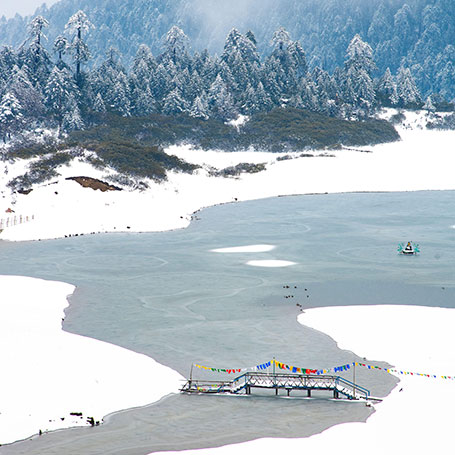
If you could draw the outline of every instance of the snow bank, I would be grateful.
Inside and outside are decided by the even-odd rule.
[[[455,381],[441,378],[436,379],[417,376],[399,375],[401,382],[383,402],[375,405],[376,411],[365,423],[347,423],[332,427],[321,433],[310,437],[297,439],[267,438],[219,448],[182,452],[189,455],[261,453],[265,455],[280,453],[325,453],[333,452],[342,455],[397,453],[432,453],[440,449],[450,451],[453,444],[453,410],[455,406]],[[449,375],[455,374],[454,332],[455,310],[439,308],[382,305],[376,306],[332,307],[307,310],[299,316],[299,322],[328,334],[338,341],[340,347],[354,352],[369,359],[385,360],[404,370]],[[176,454],[181,452],[165,452]]]
[[[159,364],[149,357],[97,340],[64,332],[62,328],[62,320],[67,302],[66,297],[74,292],[74,286],[65,283],[13,276],[0,276],[0,363],[2,367],[0,378],[1,401],[0,406],[0,444],[16,441],[37,433],[67,427],[86,425],[87,416],[99,421],[106,415],[114,411],[148,404],[157,400],[163,395],[177,391],[182,378],[174,371]],[[82,412],[82,416],[70,414]]]
[[[9,217],[34,215],[33,221],[5,228],[0,235],[0,239],[15,240],[33,240],[109,231],[159,231],[186,227],[195,211],[211,205],[283,195],[331,192],[442,190],[455,189],[453,174],[453,144],[455,140],[455,131],[440,131],[414,130],[403,128],[399,130],[403,140],[394,143],[368,147],[373,153],[345,150],[337,151],[334,156],[299,157],[298,153],[286,154],[294,159],[278,160],[283,155],[261,152],[208,152],[193,150],[186,146],[171,147],[166,151],[202,167],[194,175],[169,173],[167,183],[148,182],[150,188],[144,192],[126,190],[105,192],[82,187],[74,181],[65,180],[66,176],[86,176],[103,180],[103,172],[75,160],[70,165],[59,168],[61,177],[34,188],[32,193],[11,195],[6,186],[8,180],[22,171],[27,163],[22,160],[8,166],[8,175],[0,174],[0,220]],[[242,162],[265,163],[267,168],[264,172],[228,178],[212,176],[210,170],[233,166]],[[12,208],[16,214],[5,214],[7,208]],[[410,114],[410,121],[415,123],[414,114]],[[0,171],[7,165],[0,163]]]
[[[251,260],[246,262],[247,265],[259,267],[285,267],[297,264],[294,262],[282,260]]]

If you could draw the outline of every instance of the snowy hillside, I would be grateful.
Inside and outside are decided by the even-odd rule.
[[[1,173],[0,188],[0,218],[3,228],[0,238],[14,240],[42,239],[102,232],[135,231],[158,231],[188,226],[194,212],[205,206],[289,194],[364,191],[395,191],[455,189],[452,172],[453,156],[452,144],[455,139],[454,131],[431,131],[418,128],[427,114],[407,113],[403,125],[399,130],[402,140],[393,143],[361,148],[342,150],[328,154],[324,151],[282,154],[253,152],[225,152],[194,150],[186,146],[174,146],[166,150],[167,154],[176,156],[201,167],[193,173],[168,172],[168,181],[160,183],[144,178],[148,188],[142,190],[125,187],[121,190],[102,191],[86,187],[67,177],[89,177],[107,182],[115,175],[114,171],[96,169],[84,160],[85,154],[56,169],[59,175],[42,184],[35,185],[29,194],[12,193],[6,186],[8,180],[21,173],[34,160],[17,160],[13,163],[1,163],[3,171],[6,167],[9,174]],[[246,173],[230,176],[220,176],[213,170],[220,170],[241,163],[264,164],[262,172]],[[403,173],[411,164],[412,172],[403,177]]]

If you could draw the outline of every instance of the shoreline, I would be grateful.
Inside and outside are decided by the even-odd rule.
[[[104,417],[115,412],[152,403],[171,393],[176,393],[183,378],[172,369],[158,363],[154,359],[109,343],[63,331],[64,310],[69,304],[67,297],[74,292],[75,286],[66,283],[26,277],[1,275],[0,282],[2,293],[2,302],[8,302],[0,306],[0,335],[1,345],[9,347],[1,355],[3,368],[15,374],[5,374],[0,377],[0,388],[10,392],[1,399],[0,426],[2,430],[1,445],[10,444],[38,436],[40,432],[44,433],[74,427],[89,426],[87,419],[91,416],[95,422],[102,422]],[[125,384],[129,385],[129,394],[118,394]]]
[[[268,455],[285,452],[310,451],[325,453],[323,448],[336,446],[336,451],[342,455],[370,453],[381,455],[386,450],[423,454],[434,450],[435,442],[441,447],[450,447],[452,430],[455,380],[451,379],[421,377],[409,374],[394,374],[399,380],[397,386],[379,403],[374,404],[375,412],[364,422],[352,422],[335,425],[320,433],[301,438],[266,438],[214,448],[183,451],[187,455],[227,455],[233,453],[240,455],[259,452]],[[439,369],[438,373],[455,374],[455,355],[451,349],[455,338],[452,329],[455,319],[455,309],[420,307],[406,305],[375,305],[370,306],[321,307],[307,310],[298,317],[299,323],[327,334],[338,342],[339,348],[350,350],[359,355],[397,364],[396,367],[408,367],[423,373],[426,369]],[[401,331],[388,331],[388,337],[383,336],[383,323],[393,319]],[[427,330],[427,336],[423,341],[421,335],[422,327]],[[423,349],[423,361],[415,349]],[[164,453],[175,455],[183,452],[171,451]],[[370,322],[364,325],[365,318]],[[408,344],[401,341],[407,338]]]

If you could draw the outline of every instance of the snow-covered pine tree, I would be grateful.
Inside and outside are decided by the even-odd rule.
[[[84,127],[84,123],[80,114],[80,111],[74,98],[70,104],[70,109],[64,114],[62,124],[62,128],[65,132],[69,132],[82,129]]]
[[[160,63],[157,67],[156,71],[153,78],[151,79],[150,86],[153,96],[157,101],[161,101],[171,89],[172,78],[166,69],[164,64]]]
[[[19,53],[20,57],[20,62],[22,66],[26,66],[30,80],[37,90],[41,91],[45,84],[50,72],[51,62],[50,56],[43,44],[43,41],[47,38],[43,31],[43,29],[49,26],[48,21],[41,16],[37,16],[29,24],[28,29],[27,42],[31,42],[28,47],[22,46]]]
[[[376,88],[376,96],[381,105],[388,106],[386,107],[394,106],[398,103],[397,88],[396,84],[389,68],[387,68],[385,72],[378,82]]]
[[[180,69],[185,68],[188,64],[189,57],[188,56],[189,39],[181,29],[174,25],[166,34],[163,41],[164,53],[159,57],[163,61],[170,60]]]
[[[279,55],[286,50],[291,41],[289,33],[284,27],[280,27],[279,29],[274,32],[271,42],[274,48],[274,52],[275,52]]]
[[[61,125],[64,114],[71,109],[76,99],[79,99],[80,95],[77,87],[71,74],[65,69],[61,70],[55,65],[50,75],[44,90],[45,99],[45,103],[51,114],[55,116]]]
[[[319,104],[318,91],[317,87],[313,81],[309,78],[302,80],[300,86],[300,98],[302,102],[302,107],[311,111],[319,111]]]
[[[63,55],[65,55],[67,50],[69,47],[69,43],[66,37],[62,35],[58,35],[54,41],[54,45],[53,48],[54,52],[58,54],[58,61],[61,62],[62,60]]]
[[[137,73],[138,71],[136,68],[140,65],[150,73],[153,73],[156,69],[157,63],[149,47],[145,44],[141,44],[138,49],[135,57],[133,61],[132,71]]]
[[[126,76],[123,72],[119,72],[117,76],[115,81],[110,98],[111,103],[111,107],[118,111],[122,116],[127,117],[131,115],[131,106],[129,98],[129,86],[128,81]]]
[[[88,82],[93,93],[100,93],[105,102],[110,105],[114,104],[114,88],[120,74],[122,74],[126,79],[126,72],[122,65],[119,62],[119,53],[115,48],[111,47],[106,51],[106,58],[101,65],[90,72],[88,78]],[[128,89],[124,91],[127,93]],[[122,80],[124,82],[123,77]]]
[[[205,120],[209,119],[207,96],[205,92],[195,98],[191,107],[189,114],[191,117],[198,118]]]
[[[150,87],[151,87],[151,80],[156,70],[156,62],[148,46],[142,44],[137,51],[129,77],[129,81],[133,110],[141,113],[137,115],[145,115],[145,112],[151,112],[153,102],[153,98]],[[147,100],[141,100],[144,96]],[[147,106],[149,106],[147,109],[143,109]]]
[[[363,110],[367,113],[370,113],[375,103],[375,95],[374,86],[372,78],[372,74],[376,67],[373,58],[373,53],[371,47],[361,39],[360,35],[356,34],[351,41],[347,49],[347,54],[344,69],[344,97],[347,102]]]
[[[207,91],[215,79],[218,72],[218,69],[214,59],[213,60],[206,49],[200,54],[195,53],[192,63],[192,67],[194,71],[196,71],[200,78],[202,83],[201,89]]]
[[[131,112],[135,115],[142,116],[146,116],[150,114],[155,111],[155,101],[152,94],[150,87],[146,86],[144,90],[137,85],[132,88],[131,81],[130,77],[131,99]]]
[[[5,85],[5,91],[10,91],[17,99],[23,108],[24,116],[31,118],[38,118],[44,111],[42,95],[38,89],[33,86],[27,75],[26,66],[24,66],[20,69],[17,65],[14,65],[11,72],[10,76]]]
[[[241,113],[249,115],[258,112],[270,110],[272,103],[265,91],[262,83],[260,81],[255,89],[250,83],[248,85],[243,98],[243,102],[241,108]]]
[[[163,103],[162,113],[169,115],[173,115],[182,113],[187,110],[187,105],[179,92],[178,88],[175,88],[164,98]]]
[[[435,106],[434,105],[431,96],[428,96],[426,100],[424,106],[423,104],[423,109],[430,113],[431,112],[435,112],[436,110]]]
[[[296,92],[300,77],[306,72],[306,61],[303,50],[299,44],[291,41],[289,33],[281,26],[274,34],[271,42],[274,48],[272,53],[265,62],[266,72],[271,72],[273,78],[276,82],[276,84],[279,89],[279,96],[274,98],[280,103],[284,102],[292,96]],[[264,87],[268,86],[267,81],[263,80]]]
[[[0,51],[0,94],[4,93],[7,80],[10,78],[13,67],[17,62],[16,56],[13,50],[9,47],[5,46]]]
[[[281,67],[275,58],[270,58],[262,65],[260,73],[260,79],[267,94],[270,98],[273,105],[278,105],[281,95],[282,90],[278,82],[278,72],[281,71]]]
[[[220,74],[219,73],[209,90],[208,97],[209,107],[211,115],[224,121],[230,120],[236,117],[237,113],[234,104],[233,98]]]
[[[410,68],[400,67],[397,77],[397,85],[398,105],[401,107],[416,108],[420,107],[422,103],[421,98],[420,92],[417,87],[411,73]]]
[[[24,117],[23,108],[21,104],[12,92],[7,92],[2,98],[0,102],[0,133],[5,144],[7,138],[16,133],[19,132],[24,123]]]
[[[295,70],[296,75],[298,79],[305,76],[308,70],[308,67],[306,59],[306,55],[301,45],[298,41],[289,43],[288,50],[291,59],[291,63]]]
[[[73,59],[76,65],[76,79],[80,80],[81,64],[89,60],[91,56],[89,49],[82,36],[83,32],[88,32],[94,26],[83,11],[80,10],[73,15],[65,26],[65,30],[71,37],[71,42],[70,49],[73,55]]]
[[[97,93],[95,100],[93,104],[93,111],[100,113],[105,113],[106,111],[106,107],[102,97],[100,93]]]
[[[47,39],[43,32],[43,29],[48,27],[49,23],[46,19],[39,15],[34,18],[28,25],[28,38],[35,42],[40,46],[42,38]]]

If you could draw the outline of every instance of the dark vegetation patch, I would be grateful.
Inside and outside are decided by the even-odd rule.
[[[17,143],[12,147],[8,150],[7,155],[10,159],[27,159],[39,156],[56,153],[59,149],[55,140],[49,139],[45,141],[35,141],[31,139],[26,139]]]
[[[236,166],[232,166],[216,171],[215,171],[210,174],[216,176],[229,177],[234,177],[239,175],[243,173],[257,173],[265,170],[267,166],[263,163],[240,163]]]
[[[395,141],[399,139],[398,133],[390,123],[384,120],[347,121],[304,110],[292,108],[277,108],[269,112],[264,112],[253,115],[248,122],[237,129],[217,119],[202,120],[183,115],[170,116],[155,114],[145,117],[134,117],[126,118],[117,116],[111,113],[94,115],[92,119],[93,127],[87,130],[72,133],[67,143],[68,147],[77,145],[98,151],[101,145],[114,144],[118,147],[128,147],[128,144],[143,147],[165,147],[176,144],[186,143],[205,150],[212,149],[231,151],[245,150],[251,147],[256,149],[275,152],[316,148],[339,148],[341,144],[348,146],[356,146]]]
[[[455,130],[455,114],[450,114],[446,116],[433,115],[432,119],[426,125],[427,129]]]
[[[280,108],[266,113],[260,113],[252,117],[250,121],[245,124],[241,133],[250,141],[252,146],[276,152],[285,151],[321,148],[338,148],[341,144],[349,146],[360,146],[394,141],[399,139],[399,135],[393,126],[386,121],[382,120],[369,119],[364,121],[349,121],[325,116],[308,111],[291,108],[284,109]]]
[[[59,175],[55,168],[62,165],[67,164],[74,158],[70,153],[60,152],[42,158],[30,164],[28,172],[11,180],[7,185],[9,187],[14,191],[24,193],[30,189],[31,189],[32,185],[42,183],[52,178],[58,177]]]

